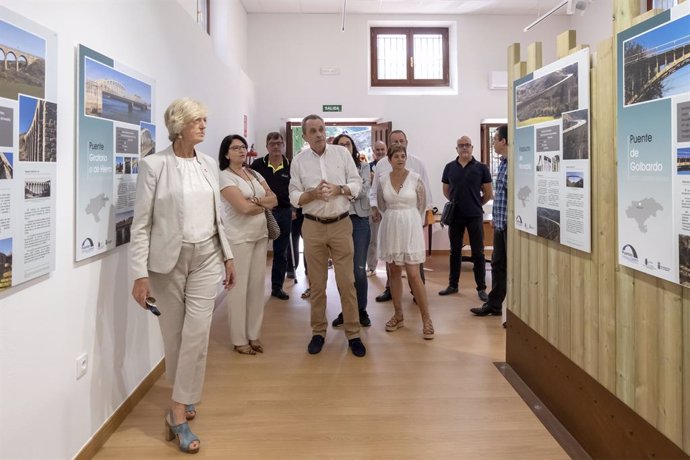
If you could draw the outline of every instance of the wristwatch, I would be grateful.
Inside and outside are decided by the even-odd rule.
[[[340,194],[344,194],[343,195],[345,194],[344,190],[344,186],[342,185],[338,186],[340,187]]]

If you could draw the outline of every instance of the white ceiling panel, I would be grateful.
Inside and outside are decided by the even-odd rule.
[[[291,13],[314,14],[340,14],[346,1],[346,13],[351,14],[412,14],[416,15],[433,14],[490,14],[513,15],[540,15],[547,11],[560,2],[556,0],[241,0],[247,13]]]

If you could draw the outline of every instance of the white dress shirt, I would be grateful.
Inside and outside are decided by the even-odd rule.
[[[424,185],[426,200],[426,209],[430,209],[432,204],[432,196],[426,169],[422,161],[417,157],[408,153],[407,156],[406,169],[418,173]],[[370,194],[370,204],[373,208],[378,206],[377,197],[378,186],[383,176],[388,174],[392,171],[392,167],[387,157],[383,157],[378,161],[374,170],[374,177],[371,185]]]
[[[217,232],[215,221],[215,209],[213,189],[202,173],[202,165],[198,158],[195,156],[191,158],[175,157],[181,175],[183,192],[183,213],[184,217],[182,242],[195,243],[202,242],[214,236]]]
[[[322,180],[338,185],[346,185],[350,191],[350,195],[334,195],[327,201],[316,199],[301,206],[304,213],[323,218],[333,218],[348,212],[350,208],[350,198],[358,195],[362,187],[362,181],[354,162],[349,152],[345,147],[327,144],[323,154],[319,155],[311,149],[305,149],[294,158],[291,164],[291,178],[289,188],[290,202],[295,207],[300,207],[299,200],[302,194],[316,188]]]

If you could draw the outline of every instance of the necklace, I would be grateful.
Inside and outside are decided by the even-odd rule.
[[[240,171],[244,174],[241,174],[236,171],[231,167],[229,165],[228,169],[235,174],[240,177],[246,182],[249,184],[252,190],[253,197],[256,197],[256,191],[253,182],[244,169],[244,167],[241,167]]]
[[[405,169],[401,174],[396,174],[392,171],[390,175],[390,179],[391,185],[398,194],[403,187],[404,183],[409,171]],[[396,184],[393,182],[398,182],[400,183]]]

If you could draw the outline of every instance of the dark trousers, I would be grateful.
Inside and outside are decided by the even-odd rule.
[[[300,241],[304,219],[301,209],[296,211],[296,218],[292,222],[291,236],[292,240],[292,256],[288,258],[288,271],[293,272],[296,270],[299,265],[300,245]],[[305,276],[307,274],[306,257],[305,259]]]
[[[491,265],[492,269],[492,287],[487,304],[494,309],[499,310],[502,308],[502,304],[506,296],[507,286],[507,230],[500,230],[494,229],[493,250]]]
[[[292,211],[290,207],[274,208],[273,214],[280,228],[280,235],[277,239],[273,241],[273,257],[271,279],[272,290],[278,290],[282,289],[285,276],[288,266],[289,248],[291,235],[292,217]]]
[[[350,217],[353,229],[352,234],[354,250],[353,258],[355,287],[357,296],[358,309],[366,312],[368,292],[368,282],[366,272],[366,259],[371,235],[370,234],[369,217],[361,217],[351,214]]]
[[[483,216],[467,218],[456,217],[450,226],[448,231],[450,243],[450,263],[449,286],[457,288],[461,270],[461,265],[463,241],[465,229],[467,229],[469,237],[473,262],[474,266],[473,269],[477,290],[481,291],[486,289],[485,276],[486,269],[485,264],[483,234]]]

